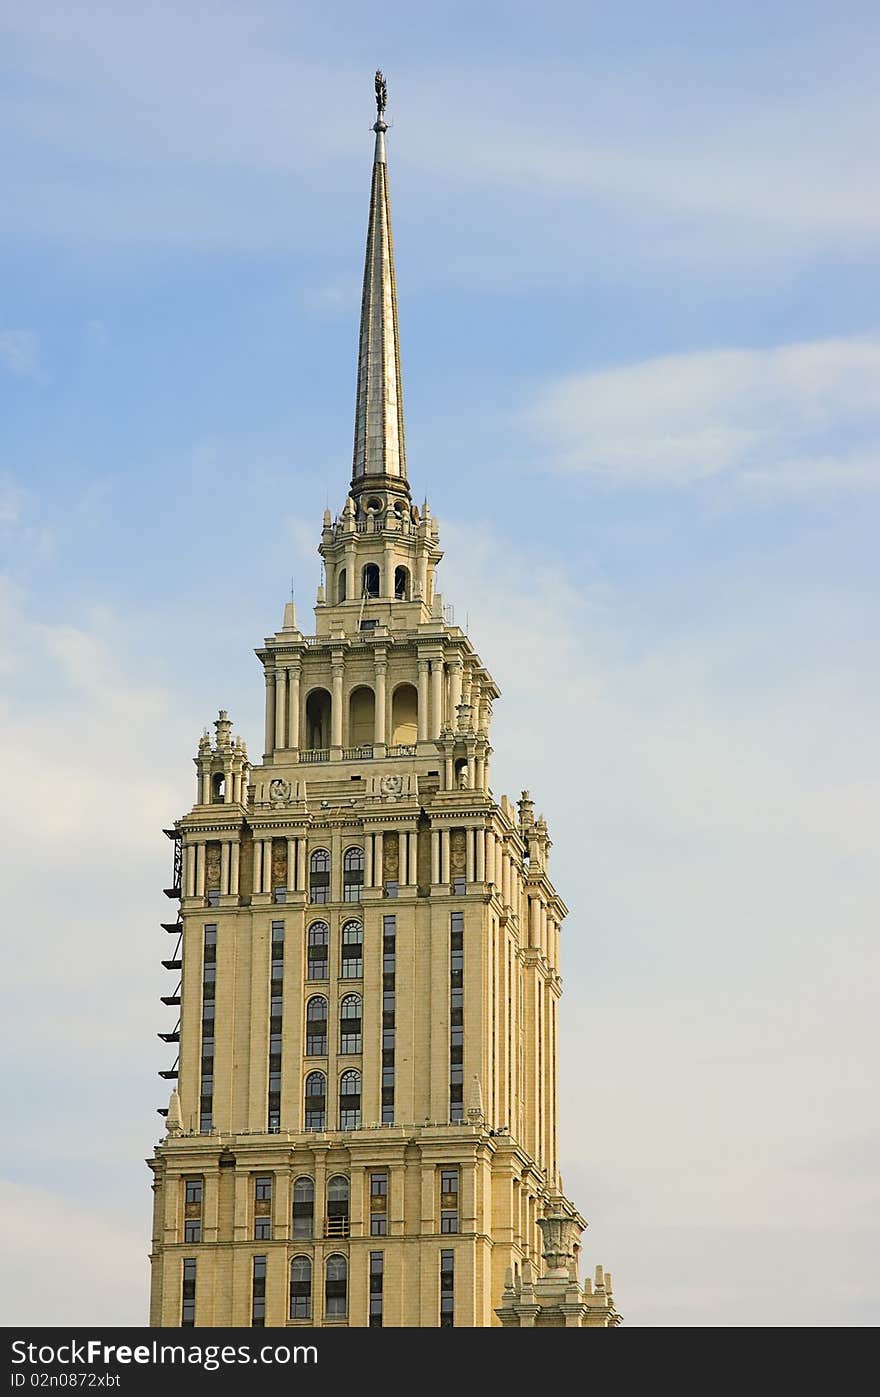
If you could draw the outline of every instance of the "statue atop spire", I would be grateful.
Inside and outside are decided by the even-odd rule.
[[[395,496],[409,497],[406,468],[397,302],[385,145],[387,88],[382,70],[375,71],[376,120],[374,124],[375,144],[360,323],[352,491],[355,496],[368,489],[390,490]]]

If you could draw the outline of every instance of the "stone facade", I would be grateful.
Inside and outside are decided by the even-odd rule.
[[[311,635],[299,631],[292,601],[285,606],[282,626],[259,647],[266,697],[262,761],[254,765],[224,711],[197,745],[195,804],[169,831],[177,853],[171,897],[179,899],[178,948],[166,964],[180,974],[178,1026],[165,1039],[180,1044],[164,1137],[154,1154],[151,1324],[379,1326],[616,1324],[609,1288],[579,1288],[576,1255],[584,1220],[561,1192],[557,1147],[557,1029],[560,929],[567,910],[549,878],[549,830],[525,791],[517,804],[490,791],[490,721],[499,690],[468,636],[447,618],[436,584],[440,530],[428,507],[414,506],[407,481],[383,118],[379,111],[360,342],[354,466],[350,492],[337,518],[325,512],[319,550],[325,567]],[[565,1234],[564,1258],[541,1246],[556,1226]]]

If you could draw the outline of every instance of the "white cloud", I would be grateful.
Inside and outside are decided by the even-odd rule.
[[[765,349],[721,349],[665,356],[614,369],[573,375],[545,387],[524,415],[529,428],[544,441],[550,464],[565,471],[589,473],[614,484],[686,485],[714,476],[730,476],[740,489],[765,496],[880,486],[880,338],[866,337],[805,342]]]
[[[10,373],[21,376],[31,376],[35,373],[37,365],[38,341],[35,332],[24,330],[2,330],[0,334],[0,364]]]

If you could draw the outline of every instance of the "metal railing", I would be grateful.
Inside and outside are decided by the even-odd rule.
[[[324,1236],[327,1238],[342,1238],[350,1236],[350,1221],[348,1217],[329,1217],[325,1219],[324,1230]]]

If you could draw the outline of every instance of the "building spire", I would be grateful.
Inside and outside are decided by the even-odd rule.
[[[382,71],[375,72],[377,116],[374,126],[375,147],[360,323],[352,493],[379,486],[402,489],[408,496],[406,468],[397,302],[385,146],[387,89]]]

